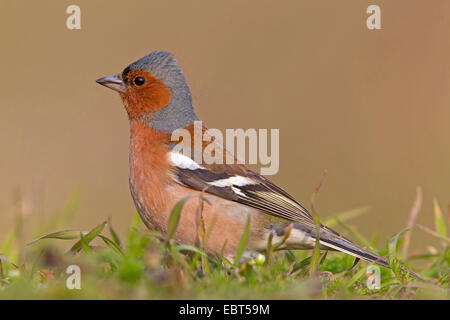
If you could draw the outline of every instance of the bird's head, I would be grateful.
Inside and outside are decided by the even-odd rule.
[[[131,64],[124,69],[122,73],[101,78],[95,81],[100,84],[119,92],[130,120],[135,120],[144,121],[158,131],[171,132],[176,129],[184,127],[197,119],[193,110],[191,94],[180,66],[170,52],[153,52]]]

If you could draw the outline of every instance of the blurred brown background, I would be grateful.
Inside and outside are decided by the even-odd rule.
[[[81,199],[74,220],[67,227],[90,228],[110,216],[121,233],[127,229],[135,211],[128,189],[128,123],[118,95],[96,84],[94,79],[121,71],[129,63],[154,50],[167,50],[173,52],[182,65],[191,88],[197,113],[210,128],[280,128],[280,172],[272,179],[309,207],[311,194],[325,169],[329,172],[317,199],[319,214],[324,218],[341,211],[367,205],[371,207],[371,213],[351,221],[368,238],[379,228],[382,240],[405,227],[417,185],[424,187],[424,204],[417,222],[433,227],[432,198],[436,197],[445,211],[450,200],[450,0],[405,0],[301,1],[102,1],[98,0],[42,1],[0,0],[1,73],[0,162],[0,242],[13,224],[12,203],[14,190],[21,189],[28,228],[32,231],[35,223],[63,210],[73,189],[81,190]],[[366,7],[371,4],[381,5],[383,30],[370,31],[366,27]],[[66,29],[66,6],[76,4],[81,7],[82,30]],[[433,240],[419,230],[414,230],[412,246],[421,249]]]

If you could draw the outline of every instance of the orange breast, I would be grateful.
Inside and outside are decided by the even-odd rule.
[[[131,131],[130,144],[130,187],[138,210],[147,226],[159,230],[159,226],[162,222],[158,214],[166,210],[167,204],[164,195],[163,189],[169,182],[167,173],[168,169],[167,154],[168,148],[165,142],[167,138],[167,134],[157,132],[152,128],[138,120],[130,120]]]

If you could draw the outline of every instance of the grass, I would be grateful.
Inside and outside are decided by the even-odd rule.
[[[241,261],[249,231],[250,221],[248,221],[236,253],[236,261],[232,262],[222,257],[209,257],[203,249],[211,230],[206,229],[201,216],[201,208],[205,199],[199,198],[200,225],[197,246],[177,244],[173,239],[184,203],[189,199],[184,199],[172,209],[167,236],[146,230],[137,214],[134,218],[125,238],[121,239],[114,230],[111,221],[105,221],[89,230],[65,230],[42,234],[26,245],[22,245],[24,236],[19,221],[0,246],[0,299],[449,299],[449,271],[450,251],[447,233],[448,225],[436,199],[434,203],[435,227],[420,226],[420,232],[426,232],[438,240],[441,246],[424,253],[408,254],[411,232],[421,205],[421,190],[418,195],[411,211],[408,229],[402,230],[387,241],[383,249],[374,251],[382,255],[387,255],[392,270],[380,267],[374,269],[368,264],[343,253],[313,251],[276,251],[282,243],[274,243],[269,239],[266,252],[252,261]],[[342,213],[323,222],[329,226],[338,225],[350,237],[362,245],[374,248],[376,239],[370,241],[347,225],[347,221],[364,213],[364,208]],[[69,290],[66,285],[70,275],[65,272],[70,265],[78,265],[81,270],[81,290]],[[405,267],[417,272],[428,281],[422,282],[414,279],[405,271]],[[381,277],[380,287],[371,289],[370,282],[378,272]],[[73,215],[73,210],[68,209],[67,214]],[[72,201],[70,206],[77,206],[76,201]],[[40,225],[39,230],[46,229]],[[52,220],[51,227],[56,225]]]

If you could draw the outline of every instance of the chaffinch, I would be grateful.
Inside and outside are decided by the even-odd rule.
[[[264,177],[252,171],[243,164],[208,164],[196,162],[195,157],[174,151],[174,142],[170,140],[172,132],[177,129],[184,128],[190,132],[194,131],[194,122],[198,120],[192,105],[191,93],[181,69],[170,52],[153,52],[126,67],[122,73],[97,79],[98,83],[119,92],[129,118],[130,130],[129,179],[131,194],[137,209],[145,225],[150,229],[165,233],[167,229],[170,212],[177,202],[189,195],[203,195],[205,199],[202,215],[207,230],[211,224],[215,224],[205,245],[205,250],[210,254],[222,254],[229,259],[233,259],[248,218],[250,219],[250,231],[244,257],[250,258],[267,249],[268,235],[272,234],[274,243],[281,241],[289,229],[290,234],[281,249],[310,249],[314,247],[317,234],[316,225],[312,216],[304,207],[285,191]],[[385,259],[356,245],[328,227],[321,225],[319,235],[321,249],[341,251],[361,259],[389,268]],[[198,240],[198,201],[188,200],[183,208],[175,237],[176,241],[183,244],[195,245]],[[229,154],[222,145],[223,154]],[[202,143],[200,147],[204,148],[206,144]]]

